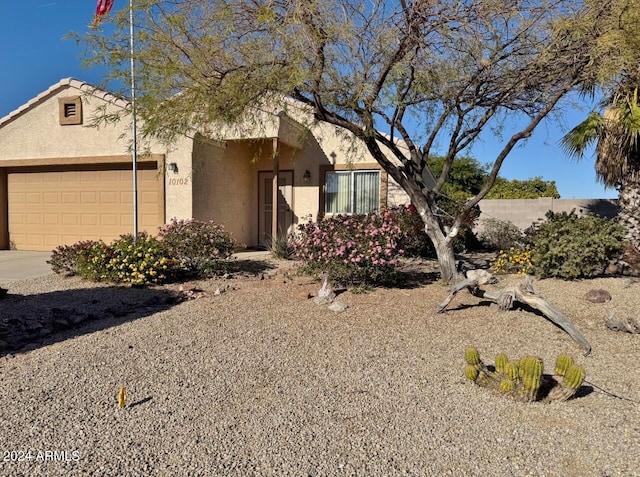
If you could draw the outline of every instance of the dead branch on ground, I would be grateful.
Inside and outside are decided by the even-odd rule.
[[[472,270],[467,273],[467,278],[456,284],[447,298],[439,305],[437,312],[442,313],[459,292],[466,289],[473,296],[485,299],[497,304],[501,310],[511,310],[518,303],[528,306],[538,311],[568,334],[577,343],[585,350],[585,356],[589,355],[592,349],[590,344],[577,328],[558,310],[534,292],[532,280],[529,276],[524,283],[508,286],[496,292],[491,292],[481,289],[481,285],[494,282],[495,278],[489,272],[482,270]]]

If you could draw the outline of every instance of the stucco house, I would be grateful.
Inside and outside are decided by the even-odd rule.
[[[291,231],[296,224],[334,213],[366,212],[388,205],[408,203],[407,195],[386,174],[363,146],[343,131],[327,123],[316,123],[306,128],[289,113],[256,111],[255,116],[261,127],[252,132],[248,129],[228,128],[220,139],[212,140],[198,135],[180,138],[170,146],[152,142],[144,145],[144,153],[138,156],[138,177],[139,229],[154,234],[159,226],[174,218],[191,218],[221,222],[235,239],[249,247],[261,246],[277,229],[280,234]],[[97,107],[122,108],[128,106],[124,100],[76,79],[68,78],[60,81],[19,108],[0,119],[0,249],[45,250],[87,239],[111,240],[124,233],[133,232],[132,161],[128,146],[131,136],[129,121],[90,128],[90,120]]]

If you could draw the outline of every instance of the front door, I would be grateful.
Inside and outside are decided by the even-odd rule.
[[[269,243],[273,236],[273,172],[259,172],[259,242],[261,245]],[[292,207],[293,175],[293,171],[279,171],[278,176],[278,187],[277,208],[278,214],[277,221],[278,225],[277,236],[285,236],[292,231],[293,217]]]

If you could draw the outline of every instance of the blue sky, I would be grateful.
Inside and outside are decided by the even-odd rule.
[[[96,0],[21,0],[4,6],[0,19],[0,113],[0,117],[6,115],[63,78],[72,77],[94,84],[101,83],[103,71],[82,69],[80,64],[82,51],[72,40],[63,40],[63,36],[70,31],[83,32],[92,21]],[[542,124],[524,146],[516,148],[506,160],[500,174],[509,179],[525,179],[536,176],[556,182],[562,198],[617,198],[616,190],[606,189],[596,181],[593,165],[594,157],[590,154],[582,161],[577,163],[564,155],[557,145],[563,133],[579,122],[590,109],[586,105],[583,111],[568,109],[560,122],[548,121]],[[501,148],[498,138],[491,134],[485,134],[484,139],[473,147],[471,154],[481,162],[490,162]],[[125,0],[115,0],[114,10],[122,8],[129,3]]]

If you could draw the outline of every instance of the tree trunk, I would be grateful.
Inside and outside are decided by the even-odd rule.
[[[432,239],[436,250],[436,253],[440,268],[442,281],[448,284],[452,284],[461,280],[462,278],[457,268],[452,242],[444,240],[442,242],[438,242]]]
[[[442,281],[447,284],[453,284],[465,278],[457,271],[456,261],[453,248],[453,236],[450,237],[443,232],[442,226],[436,218],[425,197],[415,194],[411,196],[412,202],[417,208],[419,214],[425,225],[425,231],[434,246],[440,269]]]
[[[640,250],[640,170],[634,170],[623,177],[619,192],[619,202],[620,210],[618,214],[618,220],[625,229],[625,239],[638,250]]]

